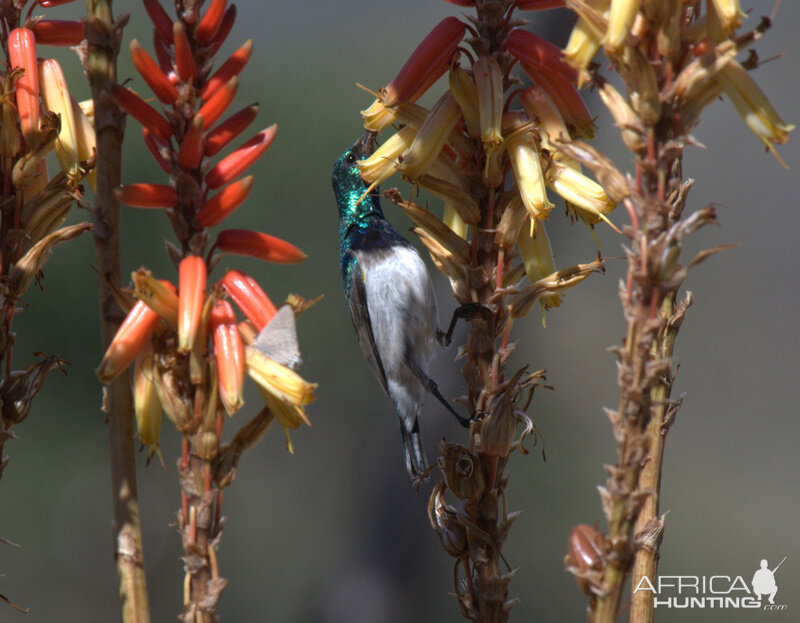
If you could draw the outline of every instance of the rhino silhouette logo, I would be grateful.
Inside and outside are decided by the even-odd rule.
[[[762,595],[768,595],[769,604],[775,604],[774,599],[778,589],[775,579],[774,574],[787,558],[786,556],[774,569],[770,570],[767,559],[760,560],[760,567],[755,573],[751,582],[754,594],[760,599]]]

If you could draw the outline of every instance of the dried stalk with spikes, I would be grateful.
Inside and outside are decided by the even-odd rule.
[[[52,370],[64,370],[65,361],[54,355],[36,354],[38,361],[22,365],[19,351],[14,352],[16,338],[13,319],[26,308],[24,298],[29,289],[44,282],[44,267],[55,247],[92,229],[92,225],[86,222],[63,226],[73,207],[83,204],[83,179],[93,186],[94,136],[91,125],[72,98],[59,63],[48,57],[52,52],[49,46],[79,45],[84,37],[82,23],[45,20],[37,3],[4,2],[0,14],[0,44],[3,61],[0,73],[0,225],[0,479],[11,459],[5,453],[6,442],[17,439],[14,429],[31,414],[34,400]],[[58,172],[48,171],[47,156],[54,152],[58,158]],[[0,600],[22,612],[28,611],[0,594]],[[1,539],[0,545],[11,544],[7,539]]]
[[[543,383],[544,371],[530,372],[527,366],[508,372],[512,325],[540,302],[542,311],[560,305],[564,291],[604,267],[602,259],[556,270],[544,222],[554,206],[548,196],[548,189],[563,198],[570,218],[593,226],[607,219],[616,204],[597,182],[583,174],[577,160],[559,147],[560,141],[593,136],[592,120],[576,89],[579,73],[564,62],[557,47],[522,28],[515,10],[536,9],[539,3],[492,0],[461,3],[476,10],[463,21],[451,16],[441,21],[414,51],[393,81],[377,92],[375,102],[362,113],[365,129],[379,133],[394,123],[397,131],[360,164],[362,177],[374,187],[396,174],[443,201],[441,216],[390,189],[385,194],[407,213],[437,268],[449,279],[457,304],[484,308],[470,315],[470,336],[460,352],[468,394],[460,399],[474,416],[466,442],[441,444],[438,464],[443,479],[434,487],[428,506],[430,520],[446,552],[455,558],[455,592],[464,618],[485,623],[506,621],[514,602],[509,596],[509,584],[514,574],[502,553],[503,544],[518,513],[507,511],[508,457],[535,428],[526,412],[535,388]],[[429,111],[415,102],[445,72],[450,86]],[[517,63],[527,78],[515,75]]]
[[[671,396],[677,369],[672,358],[676,337],[693,298],[691,293],[679,294],[689,269],[725,246],[704,250],[687,262],[681,257],[684,240],[703,226],[717,223],[713,207],[686,211],[691,181],[683,179],[682,154],[703,109],[721,96],[732,102],[747,124],[769,149],[786,141],[792,127],[784,123],[745,69],[757,67],[756,56],[741,63],[735,59],[759,39],[770,23],[765,19],[750,32],[737,33],[745,17],[736,0],[650,2],[637,0],[568,0],[567,4],[580,16],[564,54],[585,79],[591,80],[620,129],[622,140],[635,157],[635,177],[623,177],[610,160],[578,141],[564,142],[563,151],[594,172],[610,196],[616,195],[624,204],[631,222],[624,229],[629,273],[619,292],[627,328],[623,344],[614,349],[618,360],[619,406],[607,411],[618,447],[617,463],[606,467],[610,478],[599,490],[609,532],[603,534],[584,524],[573,529],[566,564],[590,599],[587,619],[594,623],[612,623],[619,615],[625,580],[632,573],[632,595],[629,620],[638,623],[653,621],[653,593],[635,590],[644,576],[655,578],[665,519],[658,512],[665,439],[682,401]],[[627,88],[624,96],[600,76],[592,60],[601,46]]]

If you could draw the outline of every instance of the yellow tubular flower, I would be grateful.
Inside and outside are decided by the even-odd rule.
[[[76,168],[79,160],[79,149],[71,95],[70,94],[61,67],[55,59],[46,59],[39,64],[39,78],[40,92],[46,109],[59,115],[60,119],[60,128],[55,147],[56,154],[60,165],[63,171],[68,172]]]
[[[80,105],[71,97],[71,102],[73,111],[78,149],[78,157],[82,162],[91,159],[96,153],[96,137],[93,125],[93,121],[84,113]],[[86,175],[86,180],[92,189],[96,191],[96,166]]]
[[[141,268],[131,274],[135,289],[134,295],[149,307],[167,320],[174,329],[178,327],[178,308],[179,302],[177,293],[173,285],[167,281],[154,278],[149,270]]]
[[[461,217],[457,209],[450,203],[446,202],[444,206],[443,218],[443,222],[452,230],[463,239],[467,241],[468,233],[468,225]]]
[[[481,129],[477,90],[475,83],[469,73],[458,65],[452,65],[450,69],[449,78],[449,83],[450,89],[459,106],[461,109],[468,135],[472,138],[476,138],[481,135]]]
[[[639,10],[641,4],[641,0],[611,0],[609,15],[608,30],[604,39],[603,44],[606,52],[612,56],[620,53],[629,34],[635,17]]]
[[[785,143],[788,139],[788,133],[794,129],[794,125],[787,124],[783,121],[766,96],[742,65],[734,60],[722,67],[716,77],[717,81],[728,96],[739,114],[753,133],[761,139],[768,148],[773,149],[771,143]]]
[[[736,30],[741,24],[746,15],[741,9],[739,0],[710,0],[711,3],[724,29],[730,33]]]
[[[501,70],[496,60],[492,57],[480,57],[473,66],[477,96],[481,136],[486,156],[486,164],[484,172],[484,178],[487,183],[493,186],[501,184],[502,177],[497,156],[503,139],[503,82]]]
[[[245,350],[245,354],[248,374],[258,385],[280,400],[296,407],[301,407],[314,401],[314,391],[318,384],[307,382],[295,372],[288,367],[280,364],[265,355],[252,346],[247,346]]]
[[[568,202],[583,210],[596,215],[608,222],[605,215],[614,209],[615,204],[610,200],[601,186],[581,173],[567,166],[551,161],[547,171],[547,185]]]
[[[415,136],[412,144],[406,153],[401,169],[406,177],[414,181],[425,172],[429,164],[437,158],[450,134],[454,129],[461,117],[461,111],[451,92],[448,90],[436,103]]]
[[[150,447],[148,458],[157,452],[160,435],[162,416],[162,408],[153,379],[153,354],[152,347],[148,346],[136,359],[134,369],[133,389],[135,414],[139,438],[143,445]]]
[[[387,108],[378,98],[366,109],[361,111],[364,128],[367,130],[379,133],[384,129],[396,121],[396,108]]]
[[[531,227],[523,226],[519,232],[517,242],[528,279],[532,284],[556,272],[555,264],[551,245],[544,224],[540,222],[536,226],[533,235],[531,235]],[[539,300],[544,310],[561,305],[561,298],[557,295],[542,296]]]
[[[389,138],[369,157],[359,162],[359,168],[363,179],[370,184],[380,184],[391,176],[400,168],[400,156],[409,149],[414,139],[416,132],[412,127],[405,126]]]
[[[514,176],[523,203],[533,219],[547,218],[548,212],[554,206],[547,198],[540,154],[535,140],[530,131],[531,125],[521,113],[513,112],[508,112],[503,115],[503,129],[506,136],[506,149],[511,162]]]

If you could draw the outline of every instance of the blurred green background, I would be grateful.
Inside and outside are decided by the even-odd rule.
[[[452,592],[453,564],[429,526],[425,511],[430,485],[416,493],[406,480],[394,415],[358,350],[341,292],[337,253],[337,215],[329,181],[332,162],[360,133],[359,111],[372,101],[355,83],[377,88],[388,82],[429,28],[459,7],[436,1],[263,2],[239,1],[239,18],[220,59],[249,37],[255,40],[255,54],[242,76],[238,105],[260,101],[258,128],[277,122],[281,129],[271,149],[253,168],[257,184],[248,202],[230,220],[230,225],[264,230],[294,242],[310,254],[306,263],[285,268],[227,256],[220,267],[240,267],[254,275],[276,301],[290,292],[325,298],[298,321],[306,378],[319,382],[317,400],[308,411],[314,426],[294,432],[295,455],[289,455],[277,428],[243,458],[236,481],[225,495],[226,527],[219,552],[221,574],[230,580],[218,609],[222,621],[380,622],[461,620]],[[718,205],[721,227],[705,230],[690,241],[688,252],[727,242],[740,245],[700,265],[685,283],[696,297],[678,339],[676,397],[685,393],[684,405],[668,438],[661,507],[668,511],[660,571],[662,575],[742,575],[748,583],[763,557],[773,565],[789,556],[776,576],[783,613],[725,610],[656,610],[659,622],[796,620],[800,606],[800,467],[798,289],[800,143],[796,137],[778,150],[791,169],[785,171],[748,130],[728,102],[717,102],[706,111],[694,136],[705,148],[687,148],[684,174],[696,180],[688,206]],[[112,557],[107,436],[94,369],[101,358],[92,239],[87,236],[58,248],[45,270],[44,291],[32,290],[16,323],[18,366],[42,350],[70,361],[66,375],[54,372],[6,451],[11,460],[0,485],[0,534],[22,547],[0,546],[0,592],[32,610],[26,617],[0,604],[0,621],[118,621],[117,578]],[[518,571],[511,588],[514,621],[582,621],[586,602],[561,564],[572,525],[603,520],[595,487],[606,480],[602,466],[616,457],[603,407],[616,405],[615,363],[606,347],[618,343],[624,333],[616,289],[625,264],[619,260],[570,293],[543,328],[536,312],[515,326],[516,364],[544,368],[555,391],[538,392],[529,411],[546,442],[547,462],[537,448],[510,461],[509,509],[522,511],[503,552]],[[139,457],[145,559],[154,621],[172,621],[180,610],[183,572],[178,534],[172,525],[180,501],[175,468],[179,438],[165,426],[162,447],[168,471]],[[787,121],[798,123],[799,3],[783,2],[772,29],[757,46],[760,59],[786,55],[757,69],[755,77]],[[161,241],[172,237],[164,215],[127,208],[124,212],[123,268],[126,274],[144,264],[162,277],[174,278]],[[554,212],[549,228],[558,266],[589,260],[597,249],[589,232]],[[164,181],[164,176],[143,149],[138,124],[129,122],[123,181]],[[133,11],[124,39],[119,75],[146,92],[130,62],[126,44],[135,36],[150,50],[150,26],[139,3],[117,2],[115,12]],[[430,457],[441,438],[464,440],[463,431],[430,400],[421,426]],[[586,98],[601,127],[597,144],[627,170],[631,162],[594,93]],[[529,14],[534,30],[563,45],[570,29],[568,13]],[[463,392],[452,347],[441,354],[434,376],[447,397]],[[74,55],[60,54],[77,98],[89,97]],[[603,226],[596,228],[606,256],[621,256],[619,237]],[[453,307],[445,280],[436,274],[441,319],[447,320]],[[749,24],[774,7],[771,2],[744,2],[755,10]],[[54,19],[83,11],[79,4],[49,11]],[[390,207],[388,214],[403,232],[410,222]],[[259,402],[253,393],[244,412],[253,413]],[[612,219],[625,224],[627,216],[618,210]]]

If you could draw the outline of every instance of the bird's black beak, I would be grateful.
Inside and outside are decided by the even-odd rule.
[[[366,130],[354,145],[363,158],[369,156],[374,152],[377,134],[375,131]]]

